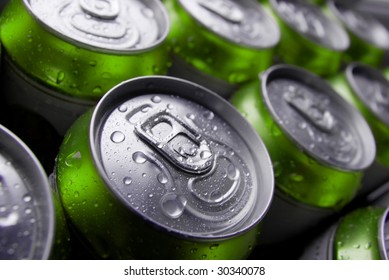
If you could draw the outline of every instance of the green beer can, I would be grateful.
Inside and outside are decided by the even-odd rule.
[[[245,0],[241,1],[231,0],[169,0],[165,1],[171,20],[171,29],[168,39],[171,50],[173,64],[169,71],[170,75],[193,81],[215,91],[226,98],[242,84],[255,78],[258,72],[265,70],[273,63],[274,48],[280,37],[280,31],[275,21],[259,2],[254,0]]]
[[[371,165],[375,157],[375,145],[373,136],[367,123],[358,111],[339,96],[325,80],[302,68],[290,65],[275,65],[262,74],[259,81],[244,87],[234,94],[231,101],[254,127],[264,141],[272,160],[275,177],[275,197],[268,214],[264,219],[262,239],[264,243],[273,244],[287,240],[313,227],[320,221],[336,213],[354,198],[360,187],[364,169]]]
[[[55,171],[57,187],[70,223],[77,233],[102,259],[242,259],[248,256],[258,240],[260,223],[270,204],[273,192],[273,174],[269,157],[265,146],[251,126],[230,104],[219,96],[202,87],[184,80],[165,76],[148,76],[130,80],[119,84],[105,95],[94,110],[87,113],[77,120],[66,135],[60,150]]]
[[[389,260],[389,183],[386,183],[369,195],[367,206],[361,207],[343,215],[339,220],[320,235],[310,242],[303,253],[300,259],[338,260]]]
[[[1,14],[1,37],[4,53],[2,91],[10,105],[23,107],[42,116],[52,124],[62,136],[77,117],[91,107],[111,88],[120,82],[133,77],[155,74],[166,74],[169,60],[164,42],[169,30],[169,21],[167,13],[162,3],[156,0],[112,0],[108,1],[88,0],[11,0]]]
[[[304,0],[268,0],[268,5],[277,19],[281,30],[281,39],[276,49],[276,55],[280,61],[289,64],[293,64],[304,68],[322,76],[330,75],[336,73],[340,67],[343,54],[348,48],[350,43],[348,35],[342,26],[329,18],[319,6]]]
[[[369,125],[373,133],[375,139],[377,150],[376,161],[366,174],[363,192],[364,194],[381,185],[389,179],[389,119],[388,115],[389,111],[389,82],[380,70],[376,69],[369,65],[358,62],[353,62],[348,65],[344,72],[330,79],[329,80],[338,93],[357,108],[365,118]]]
[[[39,162],[27,146],[15,135],[0,124],[0,259],[63,259],[69,255],[69,235],[65,221],[64,214],[58,199],[50,188],[49,181]]]
[[[389,50],[389,31],[380,21],[360,8],[358,10],[358,3],[362,3],[366,1],[336,0],[331,0],[326,4],[337,20],[338,20],[344,25],[348,32],[350,37],[350,46],[345,55],[345,60],[348,62],[359,61],[377,67],[382,66],[385,53]]]

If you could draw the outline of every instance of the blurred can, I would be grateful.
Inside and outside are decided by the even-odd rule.
[[[247,257],[257,242],[260,223],[270,204],[273,192],[273,174],[269,157],[264,145],[253,129],[228,102],[203,87],[175,78],[152,76],[129,80],[112,89],[99,103],[95,109],[82,116],[67,133],[59,154],[55,173],[57,185],[65,210],[72,225],[89,245],[101,258],[116,259],[239,259]]]
[[[368,65],[357,62],[353,62],[348,65],[344,72],[330,79],[331,83],[338,93],[357,108],[365,118],[369,125],[373,133],[375,139],[377,150],[376,158],[377,162],[368,170],[367,175],[364,180],[364,187],[361,191],[365,194],[389,180],[389,88],[389,82],[385,77],[382,72]]]
[[[62,209],[57,198],[50,188],[48,179],[40,164],[34,155],[24,143],[6,128],[0,125],[0,259],[59,259],[66,258],[70,252],[69,245],[69,237]]]
[[[268,0],[268,4],[273,12],[278,21],[281,31],[281,39],[276,51],[278,59],[285,63],[297,65],[322,76],[330,75],[336,73],[340,67],[343,54],[349,47],[350,41],[348,34],[343,28],[324,13],[320,6],[314,4],[309,1],[301,0]]]
[[[242,84],[255,78],[258,73],[268,68],[273,62],[274,47],[278,43],[280,36],[280,31],[275,21],[257,0],[245,0],[241,1],[231,0],[166,0],[165,4],[169,12],[171,21],[171,31],[168,38],[171,49],[173,64],[169,71],[170,75],[190,80],[207,87],[226,98]]]
[[[334,224],[309,243],[301,257],[303,259],[336,260],[389,260],[389,184],[385,184],[370,194],[367,201],[368,205],[357,209],[345,214]]]
[[[20,106],[42,116],[59,132],[62,136],[77,117],[91,107],[113,86],[129,78],[153,74],[166,74],[169,62],[169,58],[164,42],[169,30],[169,21],[167,13],[162,3],[156,0],[116,0],[108,1],[84,0],[38,0],[11,0],[2,13],[1,22],[1,35],[4,55],[2,87],[8,103],[13,106]]]
[[[256,83],[248,85],[233,95],[231,101],[255,128],[264,141],[273,162],[276,188],[275,197],[268,214],[264,220],[262,236],[264,243],[270,244],[287,240],[311,228],[320,221],[336,213],[354,198],[361,184],[363,172],[375,159],[375,145],[373,136],[367,123],[357,110],[338,95],[327,82],[310,72],[299,67],[288,65],[274,65],[260,76],[260,84]]]
[[[365,1],[337,0],[329,0],[327,5],[332,14],[344,25],[348,32],[350,37],[350,46],[345,55],[345,60],[348,62],[358,61],[377,67],[382,66],[384,55],[389,49],[389,31],[379,20],[361,9],[358,9],[358,3],[361,3]]]

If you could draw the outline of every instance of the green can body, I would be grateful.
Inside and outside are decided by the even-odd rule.
[[[152,220],[141,215],[134,209],[147,210],[148,205],[138,205],[135,209],[126,204],[112,189],[113,182],[105,178],[104,170],[99,167],[102,163],[96,159],[96,148],[93,144],[92,131],[101,117],[94,117],[99,114],[108,114],[109,112],[102,113],[96,109],[85,114],[75,122],[66,135],[58,156],[55,172],[56,181],[61,200],[70,223],[82,239],[100,258],[107,259],[240,259],[246,259],[257,243],[259,234],[259,223],[248,229],[233,235],[218,238],[210,236],[196,237],[188,235],[172,230],[168,230]],[[125,177],[119,182],[128,187],[134,185],[133,179]],[[110,92],[106,98],[114,98],[105,104],[107,106],[114,106],[115,98],[114,92]],[[153,85],[153,78],[148,83],[146,78],[135,80],[148,85]],[[137,171],[136,167],[127,166],[132,178]],[[253,207],[263,208],[265,204],[261,201]],[[161,183],[164,177],[158,177],[160,181],[154,181],[154,186]],[[168,92],[177,91],[184,82],[177,84],[177,88]],[[112,163],[118,162],[122,167],[124,162],[118,159]],[[266,199],[268,195],[263,194],[258,200]],[[154,189],[152,184],[146,191],[150,192]],[[136,94],[140,93],[136,89],[129,88]],[[162,94],[168,89],[161,89],[158,93]],[[166,78],[160,77],[156,79],[163,82]],[[136,152],[129,149],[124,154]],[[211,95],[206,97],[211,100],[215,98]],[[267,173],[264,177],[272,180]],[[162,102],[157,97],[154,102]],[[104,105],[104,101],[97,106]],[[125,111],[121,106],[119,110]],[[125,138],[119,138],[119,142]],[[137,152],[133,157],[137,158]],[[132,160],[128,159],[130,165]],[[120,91],[120,86],[116,89]],[[131,114],[128,109],[127,114]]]
[[[160,43],[153,47],[141,50],[118,51],[93,47],[78,42],[63,35],[47,26],[27,9],[25,1],[17,0],[12,0],[4,9],[1,16],[1,40],[5,52],[17,66],[31,78],[61,94],[80,99],[96,101],[113,86],[129,78],[151,74],[166,74],[169,60],[166,47]],[[169,25],[165,22],[163,28],[167,29]]]
[[[273,62],[274,46],[278,43],[279,37],[279,32],[278,27],[266,13],[261,16],[267,20],[263,28],[268,28],[273,38],[269,41],[267,37],[263,43],[267,47],[260,48],[233,41],[218,34],[210,28],[201,23],[186,10],[179,1],[175,0],[164,1],[167,8],[171,19],[171,29],[168,38],[171,54],[178,59],[182,60],[185,64],[189,65],[201,73],[195,75],[204,75],[212,77],[217,80],[225,83],[231,87],[238,86],[248,81],[255,79],[257,73],[262,71],[269,67]],[[222,17],[213,12],[212,16],[216,18]],[[212,81],[210,84],[205,86],[212,88]]]

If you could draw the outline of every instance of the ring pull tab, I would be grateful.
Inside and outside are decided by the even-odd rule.
[[[79,0],[80,5],[83,11],[88,14],[90,15],[98,18],[111,20],[116,18],[119,14],[120,10],[119,5],[119,1],[117,0]]]
[[[284,95],[285,100],[289,103],[290,106],[305,118],[317,128],[324,132],[331,133],[334,129],[336,122],[335,117],[326,109],[328,106],[328,99],[320,99],[318,100],[313,97],[308,95],[305,91],[297,89],[293,87],[287,92]]]
[[[172,163],[184,171],[197,174],[204,173],[210,170],[214,161],[214,154],[210,148],[208,141],[202,137],[203,136],[185,123],[165,111],[155,114],[143,122],[139,122],[135,127],[135,132],[145,141],[161,153]]]
[[[238,24],[242,22],[244,19],[244,14],[239,7],[234,3],[230,1],[226,0],[199,0],[199,4],[206,9],[215,14],[232,23]]]

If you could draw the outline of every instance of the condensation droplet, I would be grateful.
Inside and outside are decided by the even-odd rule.
[[[123,113],[127,111],[128,110],[127,106],[123,105],[121,105],[118,109],[118,111]]]
[[[168,181],[168,177],[163,173],[159,173],[157,176],[158,181],[162,184],[166,184]]]
[[[130,177],[126,177],[123,179],[123,183],[126,185],[130,185],[132,182],[132,178]]]
[[[206,119],[211,120],[214,118],[214,113],[210,111],[206,111],[203,115]]]
[[[176,219],[180,217],[183,213],[185,209],[187,202],[186,198],[182,197],[183,196],[178,196],[174,194],[165,194],[161,199],[160,205],[163,213],[170,218]]]
[[[152,102],[156,103],[160,103],[162,101],[161,97],[157,96],[155,96],[151,98]]]
[[[122,132],[118,131],[116,131],[111,134],[111,138],[112,142],[117,143],[121,143],[125,140],[125,136]]]

